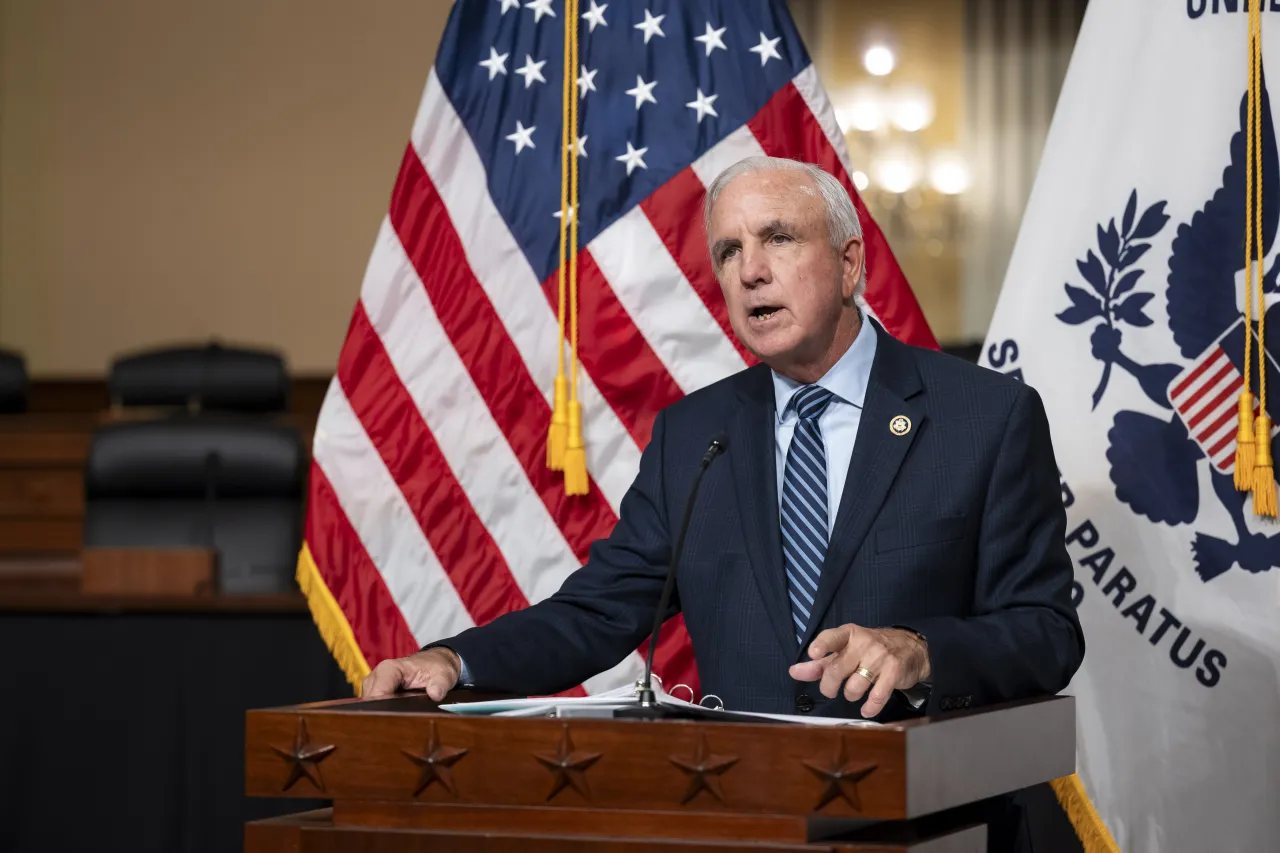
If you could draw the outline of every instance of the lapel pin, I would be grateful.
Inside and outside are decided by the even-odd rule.
[[[906,415],[898,415],[891,419],[889,426],[891,432],[896,436],[903,436],[910,432],[911,426],[911,421]]]

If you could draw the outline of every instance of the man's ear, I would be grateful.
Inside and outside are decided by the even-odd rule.
[[[858,236],[852,236],[845,243],[841,251],[842,273],[842,299],[847,303],[852,300],[858,283],[863,273],[865,260],[863,240]]]

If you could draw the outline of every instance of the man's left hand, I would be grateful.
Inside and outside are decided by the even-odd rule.
[[[865,628],[851,623],[818,633],[809,647],[810,661],[793,665],[788,671],[794,679],[807,682],[820,681],[819,691],[828,698],[835,698],[842,690],[847,701],[856,702],[871,688],[870,694],[862,707],[862,715],[867,718],[876,716],[888,701],[894,689],[908,689],[930,678],[930,666],[927,646],[923,639],[912,632],[895,628]],[[857,671],[864,668],[873,676],[869,679]]]

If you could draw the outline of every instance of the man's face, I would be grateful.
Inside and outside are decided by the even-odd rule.
[[[713,207],[708,236],[713,263],[735,333],[751,353],[783,374],[791,367],[821,362],[832,346],[842,315],[852,309],[852,296],[861,271],[862,247],[860,239],[852,238],[840,252],[832,247],[824,202],[809,177],[793,171],[748,172],[735,178],[723,189]]]

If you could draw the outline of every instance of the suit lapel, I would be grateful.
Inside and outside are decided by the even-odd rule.
[[[732,464],[736,496],[750,563],[771,624],[784,648],[794,657],[797,651],[783,566],[776,477],[774,420],[776,412],[770,371],[764,364],[748,369],[740,395],[740,405],[728,423],[729,445],[728,456]]]
[[[877,348],[851,461],[829,545],[808,630],[797,652],[811,641],[887,496],[899,470],[925,419],[923,402],[918,398],[922,385],[908,348],[888,335],[875,321],[870,321],[877,334]],[[896,435],[890,428],[891,421],[901,415],[910,419],[910,429],[903,435]]]

